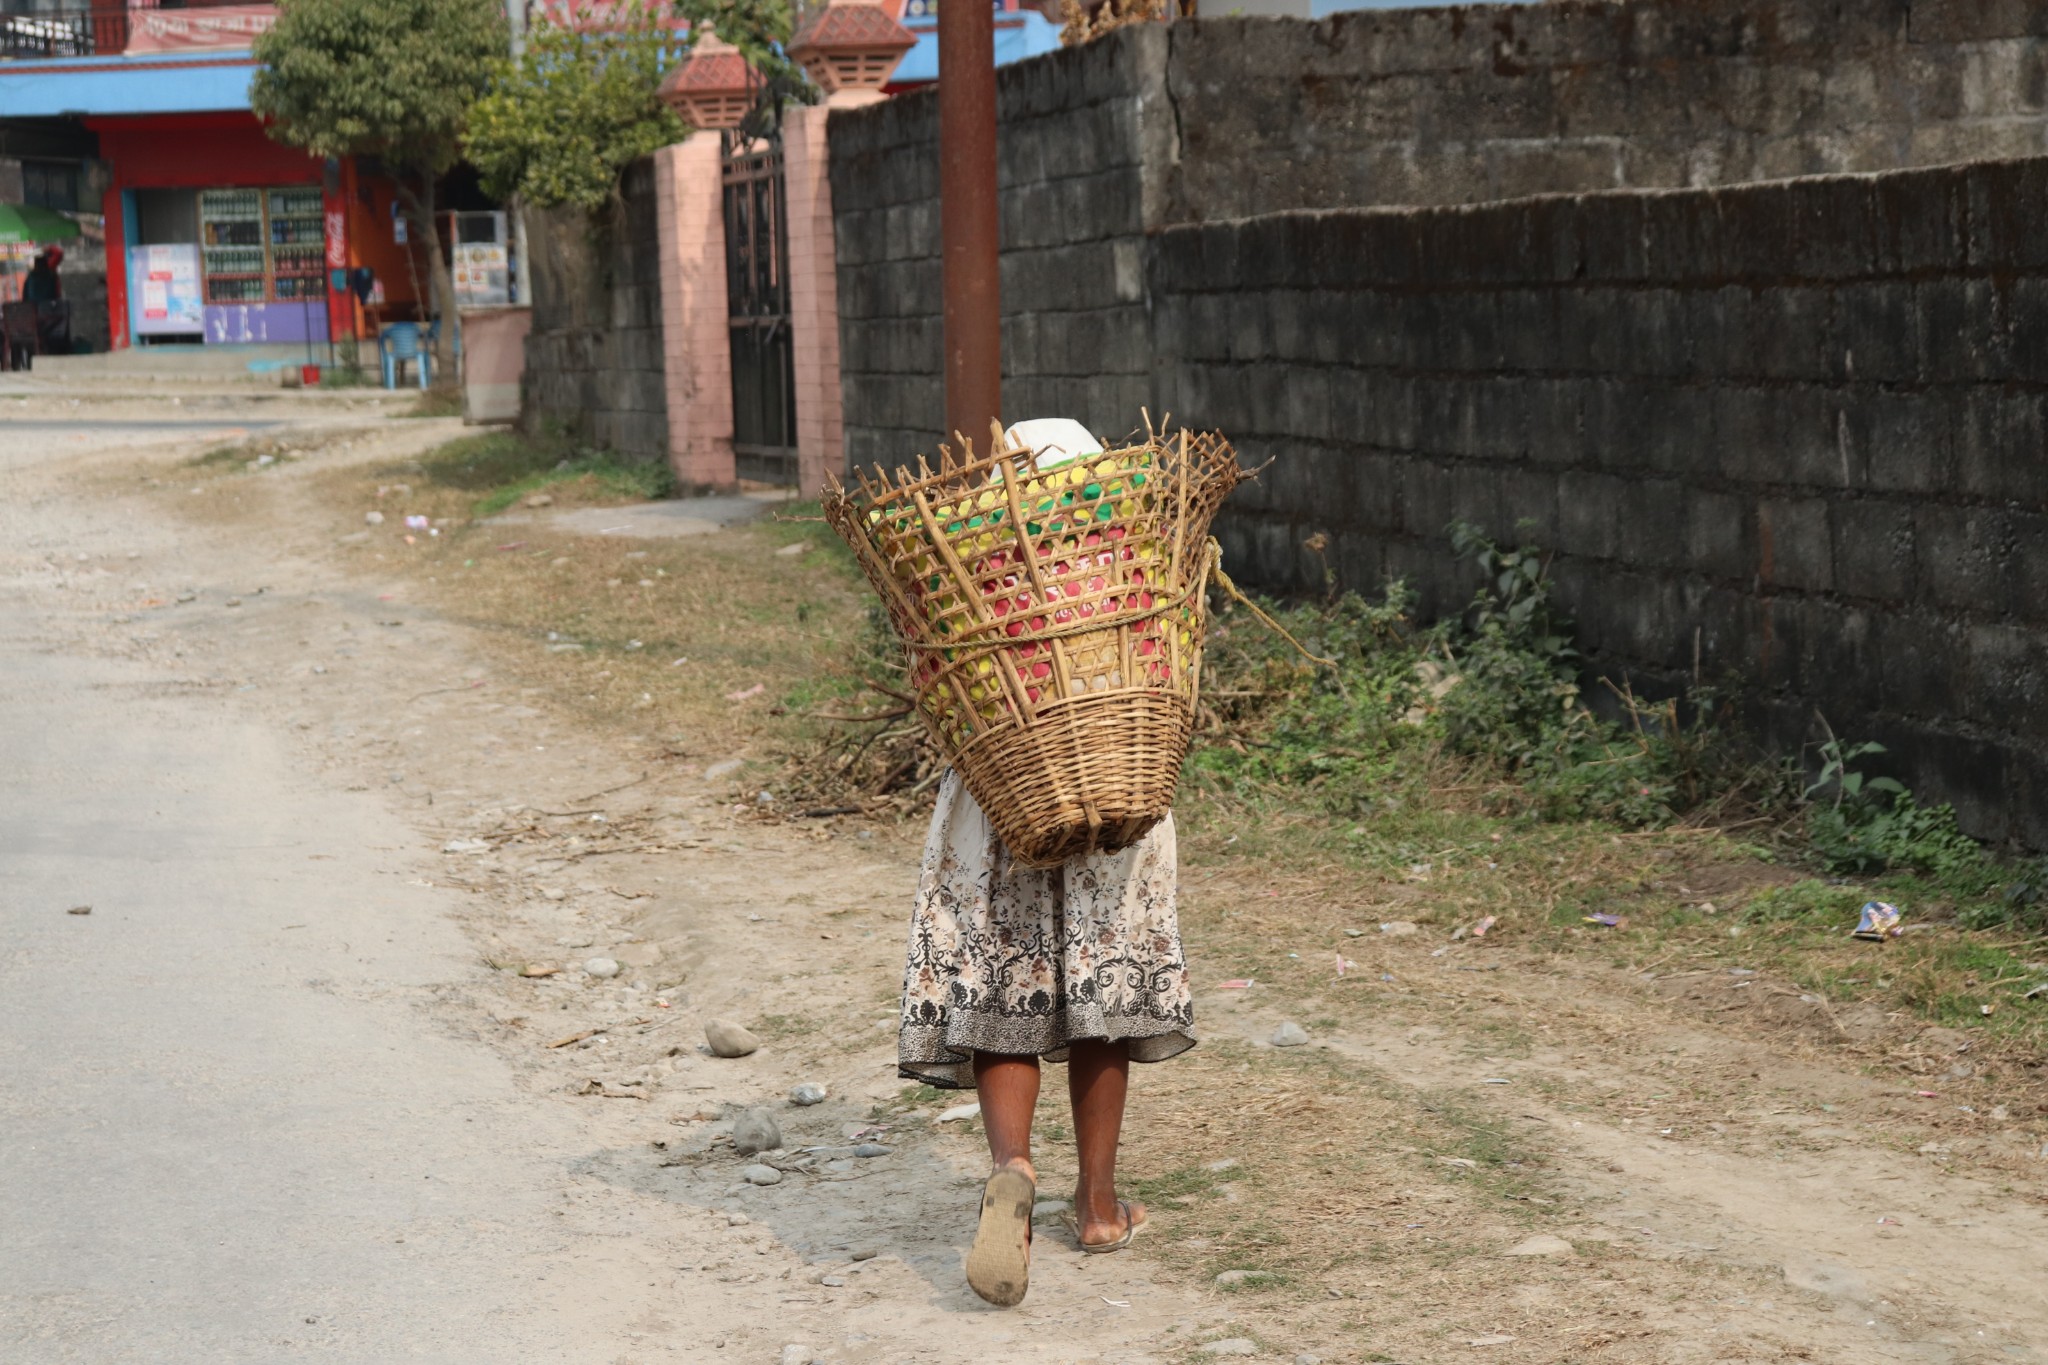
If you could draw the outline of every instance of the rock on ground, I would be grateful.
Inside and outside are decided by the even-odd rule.
[[[1244,1338],[1227,1338],[1203,1344],[1197,1348],[1198,1354],[1214,1357],[1227,1356],[1252,1356],[1258,1354],[1258,1347],[1252,1340]]]
[[[1286,1021],[1276,1028],[1270,1039],[1271,1045],[1275,1047],[1288,1047],[1305,1045],[1309,1040],[1309,1036],[1301,1026],[1292,1021]]]
[[[752,1155],[759,1152],[774,1150],[784,1145],[779,1125],[773,1115],[765,1109],[755,1109],[746,1112],[735,1123],[732,1135],[733,1149],[741,1155]]]
[[[714,1055],[727,1058],[745,1057],[758,1050],[762,1041],[747,1028],[727,1021],[714,1019],[706,1023],[704,1028],[707,1044]]]
[[[782,1172],[766,1164],[756,1163],[744,1167],[740,1174],[747,1183],[759,1186],[767,1186],[779,1183],[783,1177]]]
[[[793,1088],[789,1097],[790,1103],[797,1106],[810,1106],[823,1102],[828,1096],[827,1088],[822,1084],[814,1082],[804,1082]]]

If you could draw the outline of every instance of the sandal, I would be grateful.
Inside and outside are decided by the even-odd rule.
[[[1000,1307],[1013,1307],[1024,1299],[1028,1286],[1029,1255],[1032,1238],[1032,1213],[1036,1197],[1035,1183],[1024,1172],[1006,1167],[993,1173],[984,1186],[977,1234],[966,1259],[966,1277],[971,1288],[981,1299]]]
[[[1132,1204],[1128,1200],[1118,1199],[1117,1204],[1124,1217],[1125,1225],[1122,1235],[1109,1243],[1091,1244],[1082,1240],[1078,1215],[1070,1208],[1061,1214],[1062,1222],[1074,1235],[1077,1244],[1085,1254],[1109,1254],[1128,1247],[1139,1231],[1149,1225],[1149,1218],[1139,1219]]]

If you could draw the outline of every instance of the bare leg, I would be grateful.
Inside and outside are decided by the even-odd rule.
[[[968,1252],[965,1268],[968,1284],[985,1302],[1009,1308],[1021,1302],[1027,1292],[1036,1176],[1030,1160],[1031,1125],[1040,1084],[1039,1064],[1035,1057],[976,1052],[974,1069],[994,1170],[983,1187],[980,1214],[975,1239]]]
[[[1083,1243],[1099,1246],[1122,1238],[1128,1226],[1115,1194],[1115,1167],[1128,1085],[1129,1056],[1122,1041],[1088,1040],[1074,1043],[1070,1049],[1069,1078],[1079,1169],[1075,1213]],[[1131,1223],[1145,1221],[1142,1205],[1131,1204]]]
[[[982,1116],[994,1168],[1017,1168],[1036,1181],[1035,1170],[1031,1161],[1031,1128],[1040,1086],[1040,1069],[1037,1057],[1001,1054],[977,1051],[974,1056],[974,1069]]]

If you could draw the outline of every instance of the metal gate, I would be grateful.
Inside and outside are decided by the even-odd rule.
[[[796,410],[789,284],[784,164],[777,102],[771,93],[739,128],[723,132],[723,200],[736,472],[740,478],[793,487],[798,482]]]

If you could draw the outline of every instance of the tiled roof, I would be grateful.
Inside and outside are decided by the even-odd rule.
[[[690,55],[666,77],[660,88],[663,94],[700,90],[728,90],[746,88],[751,79],[748,63],[739,50],[708,32],[693,45]]]
[[[909,47],[915,43],[917,37],[896,20],[883,5],[865,0],[832,0],[793,36],[789,49],[808,48],[819,49]]]

